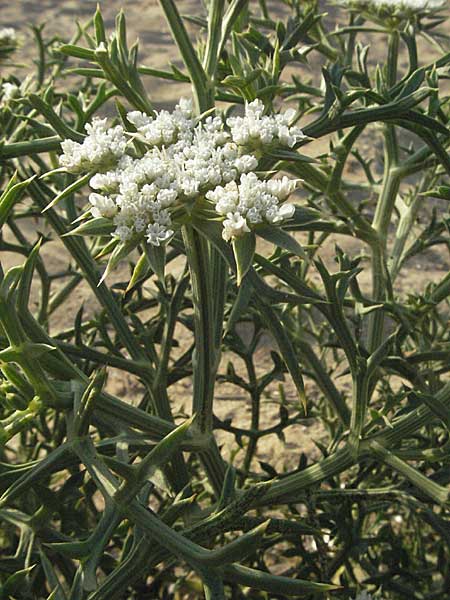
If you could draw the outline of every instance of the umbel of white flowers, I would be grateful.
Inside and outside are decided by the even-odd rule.
[[[17,38],[15,29],[11,27],[7,27],[0,29],[0,46],[15,46],[17,43]]]
[[[398,14],[419,13],[438,10],[447,4],[447,0],[338,0],[338,4],[349,7],[363,8],[369,10],[390,12]]]
[[[89,195],[92,216],[112,219],[116,227],[114,234],[124,242],[136,234],[144,234],[149,243],[158,246],[173,236],[176,217],[180,209],[191,213],[198,201],[213,211],[213,218],[223,222],[223,238],[228,241],[244,234],[260,223],[277,224],[292,216],[295,210],[292,204],[283,203],[298,186],[299,181],[286,178],[263,181],[255,173],[258,161],[254,153],[260,153],[264,148],[278,146],[292,147],[305,136],[300,129],[291,125],[296,112],[290,109],[281,114],[264,115],[264,106],[259,99],[246,105],[244,115],[224,119],[220,116],[209,116],[203,122],[193,118],[191,101],[182,99],[172,112],[162,110],[152,117],[137,111],[129,112],[126,119],[136,128],[136,133],[126,132],[122,126],[108,127],[106,119],[94,119],[91,125],[86,125],[87,136],[81,144],[66,139],[62,144],[63,152],[59,163],[69,172],[76,173],[96,171],[90,180],[90,187],[96,191]],[[133,137],[147,148],[141,156],[133,155]]]
[[[3,106],[7,104],[16,97],[20,95],[20,88],[15,83],[6,82],[0,85],[0,106]]]

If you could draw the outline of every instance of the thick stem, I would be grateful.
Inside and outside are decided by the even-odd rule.
[[[221,42],[222,34],[221,26],[223,20],[225,4],[225,0],[212,0],[210,3],[208,19],[208,36],[203,65],[207,77],[214,77],[216,70],[218,59],[219,58],[218,54]]]
[[[213,320],[214,316],[213,299],[213,291],[211,287],[211,272],[209,263],[207,242],[196,232],[191,228],[186,226],[183,231],[186,253],[191,277],[192,297],[194,312],[194,325],[195,347],[193,355],[193,411],[197,416],[197,425],[202,433],[211,433],[213,420],[212,415],[213,399],[215,376],[218,361],[216,349],[214,343],[214,331]]]
[[[208,86],[207,77],[190,40],[187,32],[176,5],[173,0],[159,0],[163,9],[168,23],[170,27],[175,41],[179,49],[186,67],[189,73],[197,106],[198,112],[202,113],[211,108],[214,102],[213,86]]]
[[[399,45],[400,36],[398,31],[394,30],[390,34],[388,44],[388,54],[386,68],[386,81],[388,86],[392,87],[396,84],[397,76],[398,61]]]
[[[365,359],[358,357],[356,369],[352,371],[353,388],[352,397],[352,407],[350,427],[349,445],[357,458],[367,411],[369,391],[369,377],[367,371],[367,365]]]
[[[192,412],[197,416],[196,423],[200,436],[210,437],[209,450],[200,455],[216,493],[220,493],[225,472],[225,467],[213,437],[213,404],[216,375],[220,359],[223,317],[225,269],[223,260],[218,264],[217,252],[211,257],[212,251],[208,242],[189,226],[184,226],[183,233],[187,259],[191,276],[192,296],[194,311],[194,327],[195,347],[193,355],[193,397]]]
[[[373,296],[374,301],[381,302],[385,299],[386,283],[386,271],[385,262],[388,230],[400,185],[400,175],[397,170],[398,156],[398,145],[394,127],[390,125],[385,125],[384,140],[385,144],[384,169],[384,177],[381,192],[377,204],[372,226],[378,235],[379,244],[372,246],[372,274]],[[375,311],[370,315],[368,335],[368,349],[372,354],[381,343],[383,335],[384,315],[382,311]]]
[[[395,169],[395,163],[393,163],[389,152],[386,153],[385,176],[381,193],[378,202],[373,223],[372,225],[379,237],[379,244],[372,246],[372,294],[374,302],[382,302],[386,299],[387,277],[386,263],[387,243],[387,234],[400,184],[400,179]],[[383,338],[384,318],[384,314],[382,310],[372,312],[369,321],[367,348],[371,354],[378,348]],[[389,125],[387,129],[392,129]],[[390,136],[392,132],[388,134]]]
[[[386,124],[384,131],[384,175],[382,189],[377,204],[372,227],[377,232],[379,239],[379,245],[372,247],[372,276],[373,296],[374,302],[381,302],[385,300],[385,296],[387,281],[387,272],[385,266],[388,230],[400,185],[400,175],[397,170],[398,158],[398,144],[394,125]],[[398,31],[392,31],[389,38],[388,55],[386,70],[386,79],[388,87],[392,87],[396,84],[397,73],[399,42],[399,35]],[[369,352],[373,353],[383,340],[384,314],[381,309],[370,314],[367,345]]]
[[[254,503],[261,506],[282,503],[289,501],[295,501],[294,498],[299,496],[299,492],[321,482],[326,479],[341,473],[352,466],[355,462],[350,449],[346,447],[339,450],[330,456],[311,466],[297,473],[292,474],[274,482],[270,488],[261,499]]]

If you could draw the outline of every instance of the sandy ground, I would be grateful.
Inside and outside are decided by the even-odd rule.
[[[89,0],[53,0],[4,2],[0,2],[0,26],[15,26],[21,33],[25,42],[16,60],[27,63],[33,60],[34,49],[27,23],[44,23],[47,35],[62,34],[66,39],[75,31],[76,21],[85,22],[94,14],[96,2]],[[130,42],[139,36],[141,63],[154,68],[167,68],[169,62],[182,66],[157,0],[137,1],[110,1],[100,3],[107,27],[112,29],[115,16],[121,7],[125,10]],[[305,419],[304,423],[288,428],[285,444],[272,435],[261,444],[258,458],[270,463],[279,470],[296,467],[300,451],[306,452],[311,458],[318,455],[313,440],[325,437],[322,425],[313,419]],[[450,267],[449,258],[438,250],[422,255],[419,261],[414,260],[401,272],[396,285],[398,292],[405,294],[412,290],[421,290],[428,282],[441,280]],[[221,419],[233,418],[233,425],[247,426],[250,421],[250,400],[241,392],[228,385],[218,384],[215,409]],[[66,315],[73,316],[83,302],[89,312],[95,311],[95,300],[86,285],[80,285],[73,293],[62,309],[55,312],[51,325],[52,331],[58,331],[70,325]],[[180,96],[190,94],[189,85],[163,82],[147,77],[146,84],[156,107],[171,107]],[[111,370],[108,387],[120,398],[135,403],[139,401],[141,390],[139,383],[130,375]],[[57,272],[66,267],[67,258],[59,240],[54,240],[42,248],[42,255],[50,271]],[[279,393],[274,384],[264,399],[261,427],[267,427],[278,421]],[[189,410],[192,390],[191,381],[185,380],[170,389],[176,411]],[[326,245],[321,254],[329,266],[333,267],[333,245],[336,241],[353,256],[362,252],[362,242],[349,238],[339,238]],[[182,0],[176,3],[182,14],[198,15],[202,9],[199,0]],[[258,363],[262,369],[267,366],[269,360],[270,342],[258,349]],[[297,404],[296,392],[288,381],[286,385],[286,397],[293,413]],[[36,231],[47,232],[45,225],[41,222],[27,224],[30,241],[34,240]],[[308,151],[314,156],[327,150],[327,139],[311,145]],[[220,439],[225,459],[230,458],[231,447],[227,442],[227,434],[221,434]],[[382,60],[386,45],[378,44],[372,51],[372,60]],[[1,259],[5,268],[17,263],[16,255],[2,253]],[[425,46],[420,55],[423,63],[432,60],[433,52]],[[349,161],[348,176],[359,177],[356,162]],[[368,270],[358,277],[362,288],[368,289]],[[302,72],[314,76],[320,72],[314,59],[310,69]],[[366,141],[376,153],[372,130]],[[310,384],[307,392],[313,396],[318,393]],[[281,3],[271,2],[281,11]],[[224,369],[229,358],[225,356],[223,362]],[[125,272],[121,269],[117,279]]]

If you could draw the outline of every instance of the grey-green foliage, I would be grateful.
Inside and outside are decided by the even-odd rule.
[[[39,27],[34,29],[40,51],[36,79],[0,109],[1,132],[0,251],[16,254],[16,266],[0,272],[0,493],[0,598],[100,599],[105,598],[351,598],[362,588],[394,600],[446,598],[450,587],[448,507],[450,406],[448,309],[449,275],[419,287],[396,284],[412,262],[449,250],[448,219],[439,202],[449,201],[448,104],[445,88],[450,60],[439,16],[371,23],[353,12],[335,30],[314,1],[286,1],[281,19],[262,0],[257,7],[242,0],[210,0],[204,15],[182,19],[173,0],[159,0],[185,65],[165,71],[140,66],[137,43],[128,49],[124,15],[120,13],[111,39],[99,12],[64,45],[46,42]],[[82,140],[85,124],[115,98],[119,116],[126,106],[149,113],[154,109],[145,87],[146,77],[191,83],[199,114],[221,101],[231,107],[260,97],[271,111],[287,100],[296,106],[314,162],[297,150],[276,150],[260,157],[260,172],[283,171],[304,180],[304,194],[285,230],[259,229],[266,245],[224,243],[219,224],[192,218],[162,252],[139,241],[131,247],[110,240],[111,225],[105,218],[79,222],[87,177],[79,179],[56,169],[61,139]],[[312,419],[322,426],[314,457],[303,451],[303,441],[285,447],[288,469],[263,460],[262,445],[274,435],[283,441],[293,428]],[[250,409],[250,424],[241,422],[241,407],[230,420],[213,411],[222,385],[243,394]],[[54,319],[78,289],[90,290],[91,300],[75,314],[66,311],[63,330],[55,330]],[[366,40],[375,45],[388,39],[385,65],[372,65]],[[111,374],[140,383],[115,395],[105,385]],[[56,273],[45,251],[57,243],[68,266]],[[129,276],[110,284],[109,271],[126,258],[131,266]],[[421,60],[417,44],[426,40],[440,55],[431,65]],[[336,241],[345,247],[348,240],[359,242],[361,250],[335,248],[333,268],[323,258]],[[183,383],[192,391],[192,410],[176,401]],[[265,425],[266,402],[276,394],[279,408]],[[76,90],[58,84],[69,71],[79,77]],[[329,136],[330,152],[315,150],[315,140]],[[199,29],[196,45],[185,22]],[[350,177],[349,165],[361,173],[358,181]],[[100,279],[106,262],[109,277]]]

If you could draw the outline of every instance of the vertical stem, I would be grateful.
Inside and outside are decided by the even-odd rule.
[[[213,344],[214,335],[213,320],[214,315],[213,306],[213,296],[214,292],[211,288],[211,275],[208,263],[208,249],[206,241],[190,227],[186,226],[183,231],[187,258],[191,276],[192,296],[194,311],[194,328],[195,346],[193,354],[193,411],[197,416],[197,425],[202,433],[209,433],[212,429],[212,409],[215,373],[215,368],[217,361]]]
[[[214,77],[216,70],[218,58],[218,54],[221,42],[222,34],[222,26],[225,4],[225,0],[211,0],[209,9],[208,22],[208,36],[203,65],[207,77]]]
[[[200,455],[216,494],[220,493],[225,472],[223,461],[212,434],[213,416],[213,399],[216,375],[220,358],[226,278],[226,268],[223,260],[214,248],[189,226],[184,226],[183,234],[191,277],[194,309],[195,349],[193,355],[193,410],[197,415],[197,424],[200,435],[209,436],[209,449]],[[208,33],[204,61],[202,65],[189,37],[174,0],[159,0],[191,79],[198,112],[202,113],[214,106],[215,90],[215,78],[219,52],[224,42],[221,25],[224,18],[225,0],[211,0],[208,23]]]
[[[355,31],[349,32],[347,46],[345,52],[344,61],[344,65],[351,67],[353,62],[353,58],[355,47],[357,32]],[[356,26],[360,25],[365,21],[360,17],[355,18],[352,13],[350,13],[350,26]]]
[[[260,391],[258,388],[258,383],[254,366],[251,356],[246,355],[245,360],[249,381],[251,388],[251,428],[252,434],[259,430],[260,412]],[[243,465],[243,471],[242,484],[244,483],[250,469],[252,460],[256,451],[258,438],[253,434],[249,439]]]
[[[352,407],[350,427],[349,447],[357,456],[359,447],[366,416],[368,402],[369,388],[369,378],[367,372],[366,360],[358,357],[356,369],[352,369],[353,392],[352,390]]]
[[[388,54],[386,68],[386,78],[387,84],[389,88],[394,86],[396,82],[397,78],[398,56],[399,46],[399,42],[400,36],[398,31],[395,30],[390,33],[388,44]]]
[[[197,416],[196,424],[199,430],[199,434],[210,437],[210,447],[205,453],[201,453],[201,457],[216,493],[220,493],[225,471],[223,462],[212,434],[213,422],[213,406],[215,382],[220,356],[223,318],[224,286],[219,284],[213,289],[213,284],[219,276],[224,282],[226,272],[223,264],[216,264],[217,256],[211,256],[212,251],[208,242],[189,226],[184,226],[183,231],[187,259],[191,275],[192,297],[194,309],[194,325],[195,347],[193,355],[193,401],[192,410]]]
[[[212,92],[212,87],[208,88],[205,72],[194,49],[189,37],[174,0],[159,0],[164,12],[171,31],[190,76],[198,111],[202,113],[213,106],[214,96]]]
[[[387,234],[400,183],[400,179],[396,170],[389,151],[385,152],[385,176],[381,193],[379,197],[374,219],[372,226],[379,235],[379,243],[372,246],[372,277],[373,299],[376,302],[381,302],[385,300],[385,296],[387,280],[386,262],[387,240]],[[369,319],[368,340],[367,344],[369,352],[373,353],[380,344],[383,336],[384,318],[384,313],[380,310],[372,312]],[[391,132],[387,132],[387,139]],[[392,129],[390,125],[386,129]]]
[[[373,298],[376,302],[385,300],[386,284],[387,273],[385,263],[386,259],[387,239],[388,230],[401,180],[397,167],[398,161],[398,144],[394,126],[385,124],[384,135],[384,173],[382,189],[378,200],[372,226],[378,235],[379,243],[372,246],[372,276]],[[374,352],[381,342],[383,337],[384,317],[383,311],[379,310],[370,314],[367,345],[370,353]],[[389,38],[388,57],[386,68],[386,80],[389,87],[395,85],[397,74],[399,35],[397,31],[392,31]]]

